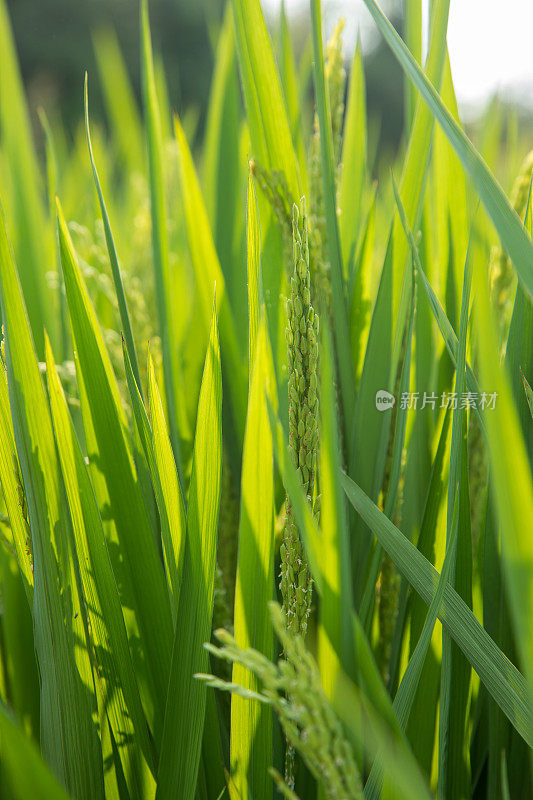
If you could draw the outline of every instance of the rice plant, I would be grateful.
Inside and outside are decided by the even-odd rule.
[[[152,50],[148,1],[140,0],[139,15],[142,108],[138,104],[116,40],[110,32],[93,37],[98,74],[80,77],[80,135],[69,145],[59,122],[41,116],[44,155],[37,155],[5,1],[0,0],[0,309],[0,797],[10,800],[219,800],[398,798],[527,798],[533,796],[533,274],[531,141],[508,135],[502,160],[504,110],[492,104],[472,143],[459,117],[446,43],[449,0],[434,0],[423,69],[420,0],[408,1],[405,43],[373,0],[365,4],[407,79],[405,138],[394,158],[376,151],[359,45],[349,66],[342,62],[342,20],[325,43],[320,0],[310,0],[311,40],[298,62],[284,9],[274,35],[268,30],[259,0],[230,0],[218,36],[205,134],[198,138],[192,115],[171,115],[163,75]],[[106,128],[91,122],[91,90],[100,81],[108,118]]]

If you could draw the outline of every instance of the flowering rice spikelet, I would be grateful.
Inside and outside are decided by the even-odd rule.
[[[506,338],[505,334],[510,321],[514,296],[511,289],[517,278],[510,259],[500,246],[492,248],[490,268],[492,293],[497,309],[499,318],[503,321],[502,330],[504,342]],[[510,198],[511,205],[522,219],[527,207],[530,185],[533,172],[533,150],[525,157],[513,186]]]
[[[250,162],[250,168],[262,191],[266,197],[279,224],[284,247],[289,253],[292,245],[292,208],[294,201],[291,197],[284,173],[278,170],[268,171],[253,158]]]
[[[326,221],[323,188],[320,136],[318,116],[315,112],[314,123],[314,130],[309,157],[310,199],[309,233],[311,270],[313,277],[313,296],[324,300],[328,309],[330,308],[330,290],[329,263],[327,251]],[[344,20],[340,18],[326,46],[325,65],[325,76],[330,108],[334,153],[334,162],[337,167],[337,184],[339,179],[341,167],[340,163],[344,112],[344,98],[346,79],[346,73],[343,65],[342,44],[342,33],[344,26]]]
[[[319,670],[315,661],[306,648],[302,637],[287,630],[284,622],[283,613],[277,604],[273,602],[270,606],[273,625],[282,645],[285,657],[275,665],[259,652],[253,649],[241,650],[231,635],[225,631],[217,631],[216,636],[222,644],[222,648],[206,645],[210,652],[231,662],[241,664],[259,677],[263,685],[260,694],[251,694],[237,685],[225,683],[211,676],[198,676],[217,688],[231,691],[269,703],[275,710],[288,741],[301,756],[311,773],[322,785],[326,800],[358,800],[363,797],[360,775],[351,746],[346,738],[341,724],[322,688]],[[286,796],[294,796],[289,791]]]
[[[293,462],[298,470],[303,488],[311,501],[314,492],[318,438],[318,405],[317,382],[318,344],[318,317],[311,304],[309,261],[305,199],[301,200],[301,225],[298,209],[294,205],[293,222],[293,245],[294,271],[291,281],[291,293],[287,303],[287,322],[289,415],[289,448]],[[281,546],[281,580],[280,587],[283,599],[283,611],[288,630],[305,635],[311,600],[311,579],[290,502],[287,497],[287,515],[283,542]]]

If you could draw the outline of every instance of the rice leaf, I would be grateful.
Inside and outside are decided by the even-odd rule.
[[[136,98],[116,34],[111,28],[97,30],[93,37],[93,45],[107,116],[111,125],[113,134],[125,166],[132,171],[142,168],[145,157],[142,123]]]
[[[91,633],[109,720],[123,763],[125,775],[130,778],[128,742],[134,738],[142,751],[153,773],[155,773],[155,755],[139,694],[117,587],[94,493],[57,372],[49,340],[46,336],[45,342],[48,386],[56,441],[71,518],[82,583],[91,627]],[[140,786],[129,787],[134,793],[140,791]],[[122,736],[127,752],[123,753]]]
[[[142,393],[141,382],[134,341],[128,309],[121,276],[118,258],[107,211],[102,191],[94,158],[91,140],[89,122],[88,93],[88,80],[86,72],[84,87],[85,128],[90,160],[103,222],[112,275],[118,303],[123,335],[139,391]]]
[[[225,283],[214,244],[199,183],[188,144],[179,118],[175,115],[174,120],[175,133],[178,144],[181,186],[184,197],[185,212],[189,244],[206,332],[209,330],[213,294],[216,285],[216,300],[220,323],[220,333],[222,346],[225,356],[225,367],[228,371],[228,382],[235,427],[242,441],[245,412],[245,376],[234,319],[227,294]]]
[[[432,288],[421,264],[419,252],[402,203],[400,196],[393,178],[393,184],[398,211],[405,233],[410,245],[418,274],[422,281],[432,311],[453,364],[457,366],[458,348],[458,339],[446,314]],[[477,397],[482,397],[478,382],[470,365],[466,363],[466,384],[468,391]],[[486,431],[484,418],[477,403],[474,409],[483,430]]]
[[[279,70],[295,152],[297,156],[302,186],[302,194],[308,196],[307,157],[305,148],[301,109],[300,105],[302,92],[299,83],[299,78],[296,65],[289,21],[287,17],[285,4],[282,0],[279,21],[279,43],[278,47],[279,59]]]
[[[503,569],[510,601],[511,617],[514,623],[518,652],[529,682],[530,698],[533,698],[533,636],[528,621],[532,612],[533,592],[533,545],[524,521],[533,519],[533,480],[524,441],[509,385],[507,371],[499,365],[499,351],[492,314],[489,303],[487,282],[480,263],[476,276],[476,296],[475,315],[481,375],[488,392],[498,393],[494,408],[486,412],[486,418],[490,459],[497,516],[501,529],[501,543],[503,558]]]
[[[157,741],[160,735],[171,654],[172,624],[169,598],[162,569],[144,502],[138,483],[130,445],[126,436],[126,423],[116,382],[95,313],[87,292],[63,215],[58,203],[58,220],[61,254],[73,337],[77,356],[76,365],[88,402],[83,410],[90,418],[84,419],[84,425],[94,431],[97,451],[90,454],[105,481],[110,500],[126,571],[135,589],[133,600],[152,688],[155,712],[154,735]]]
[[[350,273],[350,264],[354,261],[356,241],[362,220],[362,210],[363,192],[367,177],[367,129],[365,84],[363,60],[360,40],[358,40],[351,67],[343,135],[342,158],[342,172],[340,181],[339,196],[340,211],[339,222],[340,237],[345,275]]]
[[[533,391],[526,378],[522,372],[522,378],[527,401],[532,417],[533,419]]]
[[[457,593],[447,584],[439,618],[459,646],[490,693],[517,731],[530,746],[533,742],[533,713],[530,705],[527,685],[523,676],[501,651],[482,627],[471,611]],[[400,571],[428,605],[432,601],[438,578],[438,572],[349,477],[343,474],[342,481],[349,500],[372,530]]]
[[[422,5],[421,0],[407,0],[405,8],[405,41],[407,46],[420,65],[422,61],[422,42],[423,38],[422,11]],[[416,90],[409,83],[405,87],[405,113],[408,127],[413,123],[416,108],[417,98]]]
[[[46,287],[45,278],[46,270],[52,268],[53,260],[52,242],[49,229],[46,223],[41,193],[42,189],[36,155],[32,140],[31,125],[5,0],[1,0],[0,6],[0,126],[2,133],[2,147],[7,157],[7,166],[12,178],[14,223],[13,229],[14,237],[13,243],[30,324],[38,355],[42,357],[44,353],[43,326],[46,324],[50,332],[55,332],[55,320],[53,310],[53,299]]]
[[[321,599],[319,635],[319,664],[323,688],[329,698],[333,697],[340,670],[353,679],[356,672],[356,658],[351,617],[353,606],[349,551],[349,535],[346,502],[337,476],[340,468],[340,451],[336,405],[334,393],[333,367],[334,361],[331,337],[327,326],[322,326],[320,370],[320,408],[321,414],[320,437],[320,499],[321,559],[325,590]]]
[[[438,788],[439,794],[452,798],[463,797],[470,785],[468,750],[464,746],[466,724],[466,712],[470,687],[470,669],[468,663],[456,648],[447,633],[443,630],[443,645],[439,718],[439,769]],[[453,412],[447,508],[447,527],[446,546],[449,550],[453,532],[453,516],[456,508],[461,522],[456,553],[453,557],[450,585],[456,589],[470,607],[472,603],[471,593],[472,573],[470,527],[470,508],[466,459],[466,430],[463,405],[460,400]],[[472,276],[472,262],[468,255],[464,275],[457,359],[455,389],[458,399],[463,397],[466,381],[466,347]]]
[[[30,536],[20,500],[20,486],[16,475],[20,475],[20,468],[17,455],[9,402],[7,376],[4,368],[0,364],[0,484],[9,519],[18,566],[22,577],[30,609],[33,607],[33,592],[34,578],[30,553]]]
[[[269,35],[259,0],[232,0],[234,16],[237,51],[247,116],[254,155],[263,167],[270,170],[278,170],[284,174],[290,196],[293,201],[299,201],[301,190],[297,159],[294,152],[289,121],[278,72]]]
[[[379,29],[404,71],[418,89],[424,101],[450,141],[470,178],[492,221],[500,237],[502,244],[511,258],[519,279],[529,295],[533,295],[533,245],[523,226],[519,217],[511,207],[503,191],[470,141],[462,131],[450,112],[445,107],[436,90],[421,69],[377,4],[374,0],[363,0]]]
[[[35,650],[32,608],[28,601],[27,592],[15,557],[7,548],[0,546],[0,579],[2,587],[2,655],[0,659],[3,665],[4,683],[5,688],[1,694],[20,722],[27,736],[38,741],[39,735],[40,700],[40,684]]]
[[[222,403],[222,382],[216,313],[214,308],[199,402],[187,516],[187,538],[183,568],[183,575],[176,624],[159,767],[156,800],[174,798],[177,785],[183,800],[194,800],[197,782],[205,714],[207,688],[192,677],[198,672],[205,672],[207,667],[207,653],[202,644],[210,638],[212,616],[222,453],[221,407]]]
[[[393,707],[397,715],[400,726],[405,729],[411,712],[427,655],[444,594],[445,587],[449,581],[452,574],[457,540],[458,524],[458,507],[456,502],[450,539],[435,593],[431,601],[420,637],[407,666],[394,700]],[[365,800],[375,800],[379,797],[383,774],[383,764],[381,758],[376,758],[365,786]]]
[[[152,228],[153,260],[157,314],[162,345],[165,390],[171,440],[180,475],[183,483],[180,442],[177,420],[177,396],[180,383],[179,376],[178,352],[173,343],[175,339],[173,321],[171,270],[170,266],[163,164],[163,142],[161,128],[161,120],[155,80],[148,10],[148,0],[141,0],[141,34],[142,54],[141,58],[143,99],[145,115],[146,136],[148,151]]]
[[[264,612],[274,595],[274,506],[273,443],[266,402],[266,395],[274,407],[276,403],[275,379],[264,309],[258,330],[251,382],[243,453],[238,558],[235,596],[234,635],[239,647],[244,649],[251,647],[263,653],[269,660],[273,658],[273,632],[269,614]],[[272,717],[270,709],[255,701],[248,701],[235,694],[231,702],[231,738],[230,742],[231,774],[235,789],[241,799],[267,797],[272,791],[268,769],[272,763]],[[252,692],[259,691],[259,683],[256,677],[239,664],[234,664],[232,681]]]
[[[101,753],[92,718],[92,698],[82,683],[74,658],[72,620],[75,611],[60,591],[60,579],[69,573],[69,559],[65,549],[60,480],[51,420],[38,365],[17,271],[8,239],[3,211],[0,222],[0,297],[2,316],[6,334],[5,347],[9,393],[14,433],[28,509],[33,556],[34,591],[33,600],[36,648],[41,682],[41,748],[44,756],[57,778],[79,799],[103,798],[103,774]],[[64,560],[58,564],[60,553]]]
[[[263,302],[263,297],[261,271],[261,233],[260,229],[256,194],[251,170],[250,169],[248,180],[247,209],[247,268],[248,290],[249,328],[248,358],[249,362],[249,376],[250,384],[252,379],[253,365],[260,321],[260,315]]]
[[[134,376],[127,349],[123,343],[123,351],[126,374],[136,425],[148,467],[157,503],[161,528],[162,547],[166,576],[172,599],[172,611],[174,624],[178,605],[186,526],[184,505],[181,488],[158,389],[153,362],[150,354],[148,364],[149,398],[152,421],[151,426]]]
[[[235,44],[235,36],[231,4],[227,3],[216,47],[214,69],[207,112],[205,138],[203,150],[202,181],[206,209],[225,281],[231,292],[232,282],[238,283],[238,271],[242,266],[235,250],[236,227],[242,216],[240,181],[236,178],[240,173],[241,164],[239,144],[239,131],[241,120],[241,105]]]
[[[434,123],[432,114],[419,102],[416,110],[403,167],[400,185],[400,193],[407,217],[413,227],[417,226],[423,207],[424,190],[428,169]],[[410,271],[408,267],[409,248],[402,231],[399,218],[395,215],[393,223],[394,251],[393,280],[393,300],[392,311],[394,320],[404,318],[410,297]],[[450,0],[440,0],[432,4],[429,47],[425,70],[437,87],[440,87],[446,55],[446,35],[449,11]],[[394,370],[398,359],[401,346],[400,332],[401,328],[400,322],[395,329],[397,335],[394,344],[392,364]]]
[[[61,784],[52,773],[42,758],[35,744],[28,739],[20,727],[12,718],[8,711],[0,703],[0,776],[7,780],[6,793],[15,800],[69,800],[69,796]]]

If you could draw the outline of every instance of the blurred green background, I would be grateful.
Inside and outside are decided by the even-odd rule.
[[[96,120],[103,119],[103,104],[94,55],[93,39],[99,32],[114,29],[136,93],[140,97],[138,0],[46,0],[6,0],[37,139],[41,139],[36,109],[43,105],[49,118],[60,117],[65,129],[74,134],[83,110],[82,88],[84,71],[88,70],[91,81],[91,115]],[[154,50],[162,58],[171,106],[181,112],[193,107],[198,115],[198,132],[202,132],[213,65],[213,48],[224,11],[225,0],[150,0],[150,11]],[[382,144],[395,146],[400,140],[403,123],[403,78],[386,46],[380,41],[377,46],[366,48],[365,62],[369,113],[377,118]],[[308,4],[302,4],[295,10],[291,7],[291,19],[296,47],[303,52],[309,32]],[[402,25],[401,2],[390,0],[382,4],[400,30]],[[267,6],[265,10],[275,39],[277,15]],[[333,20],[338,15],[333,3],[330,12]]]
[[[70,129],[78,122],[83,110],[82,88],[84,70],[94,76],[96,68],[92,36],[102,30],[114,28],[135,89],[140,95],[139,30],[139,5],[137,0],[15,0],[7,0],[22,72],[32,110],[42,104],[49,115],[60,113],[66,127]],[[171,106],[180,110],[190,105],[205,106],[213,63],[212,41],[222,16],[225,0],[151,0],[150,11],[154,48],[163,58]],[[93,79],[91,93],[93,114],[98,118],[102,105],[100,90]]]

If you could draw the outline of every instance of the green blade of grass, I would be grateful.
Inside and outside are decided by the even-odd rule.
[[[10,523],[17,561],[24,584],[27,597],[31,609],[33,605],[33,595],[34,577],[30,557],[29,536],[19,497],[19,487],[15,472],[15,463],[20,470],[17,456],[12,422],[9,404],[7,377],[4,367],[0,364],[0,484]]]
[[[439,617],[508,719],[526,742],[533,745],[533,713],[530,705],[527,685],[523,676],[501,651],[482,627],[464,601],[451,587],[447,584]],[[349,500],[372,530],[397,567],[425,602],[429,604],[434,595],[439,573],[350,478],[343,474],[342,481]]]
[[[55,322],[45,281],[46,270],[52,268],[53,262],[52,242],[49,229],[46,224],[41,194],[41,184],[37,160],[32,138],[30,121],[6,4],[1,0],[0,5],[0,125],[2,133],[2,149],[6,152],[8,169],[12,177],[15,239],[13,243],[36,350],[42,359],[44,352],[43,325],[47,325],[49,331],[55,331]]]
[[[27,591],[15,557],[7,548],[0,546],[0,582],[2,586],[2,647],[3,653],[0,657],[3,667],[5,691],[0,694],[0,703],[3,698],[20,722],[27,736],[37,741],[39,737],[40,695],[40,682],[35,648],[32,606],[28,602]]]
[[[421,0],[407,0],[405,8],[405,39],[407,46],[414,56],[420,65],[422,62],[422,44],[423,38],[422,21],[422,5]],[[405,113],[408,127],[413,123],[416,108],[417,98],[416,90],[409,83],[405,87]]]
[[[392,390],[391,365],[391,355],[393,338],[392,327],[392,289],[393,237],[389,236],[385,258],[376,300],[371,318],[362,372],[358,390],[355,412],[352,423],[352,458],[350,464],[350,472],[361,486],[373,499],[377,500],[382,483],[387,444],[387,416],[375,408],[376,392],[382,389]],[[362,577],[371,545],[370,535],[356,519],[355,523],[356,537],[352,547],[352,560],[354,575],[354,591],[356,607],[359,609],[365,585]],[[357,453],[364,453],[366,458],[356,458]]]
[[[163,170],[163,142],[161,128],[161,120],[155,80],[148,11],[148,0],[141,0],[142,83],[149,168],[152,232],[153,261],[158,322],[162,345],[165,390],[171,439],[182,485],[183,479],[179,433],[177,421],[177,397],[179,382],[179,368],[177,348],[174,343],[173,326],[172,290],[165,199],[165,190]]]
[[[413,82],[454,148],[495,226],[504,247],[510,256],[519,278],[531,297],[533,294],[533,245],[518,216],[511,207],[503,191],[472,144],[444,105],[437,92],[380,9],[375,0],[363,0],[375,21],[378,28],[406,74]]]
[[[435,625],[444,595],[444,590],[452,575],[458,528],[458,507],[456,503],[450,538],[435,593],[431,601],[420,637],[404,673],[393,704],[400,726],[405,730],[411,712],[431,641]],[[378,800],[382,783],[383,771],[382,759],[377,758],[373,765],[365,787],[365,800]]]
[[[100,207],[114,285],[117,298],[123,334],[134,374],[139,390],[142,395],[142,388],[135,346],[127,304],[114,240],[99,178],[92,147],[89,123],[88,92],[88,81],[87,74],[85,72],[84,94],[85,130],[91,165]]]
[[[145,156],[144,149],[142,123],[134,92],[116,34],[110,27],[97,31],[93,38],[93,45],[107,116],[112,127],[112,132],[124,163],[129,170],[135,171],[142,168]]]
[[[43,108],[38,113],[45,136],[46,170],[47,194],[50,219],[55,219],[55,199],[58,192],[58,163],[54,138],[50,124]],[[57,236],[54,236],[54,253],[58,284],[60,328],[61,356],[64,361],[68,358],[70,351],[70,346],[68,326],[68,316],[66,304]]]
[[[107,705],[107,711],[115,739],[119,742],[123,735],[137,741],[153,773],[155,774],[155,756],[141,702],[128,642],[120,601],[96,500],[56,368],[49,340],[45,337],[46,361],[49,392],[55,436],[72,523],[81,577],[91,628],[91,632]],[[126,776],[130,778],[126,759],[124,766]]]
[[[92,426],[96,441],[97,452],[91,455],[104,477],[110,500],[113,519],[116,526],[126,570],[135,589],[134,598],[136,615],[146,659],[146,667],[151,678],[155,711],[154,734],[157,742],[161,729],[171,655],[172,625],[169,596],[166,588],[163,570],[138,482],[130,446],[126,436],[126,423],[116,382],[95,313],[87,292],[63,215],[58,204],[58,219],[61,254],[73,336],[76,347],[77,360],[76,364],[88,401],[83,411],[91,416],[83,424]]]
[[[245,376],[234,319],[227,294],[224,278],[215,248],[198,179],[188,144],[179,118],[175,116],[174,120],[176,137],[178,145],[181,184],[184,200],[189,246],[191,254],[206,331],[209,331],[213,293],[216,285],[216,296],[220,325],[221,342],[225,357],[225,371],[227,370],[227,384],[230,392],[235,427],[242,442],[245,413]]]
[[[174,624],[178,605],[186,525],[184,504],[173,454],[155,375],[155,368],[150,354],[148,363],[149,397],[152,422],[151,426],[134,376],[127,349],[123,343],[123,351],[126,374],[135,420],[153,485],[159,513],[164,562],[168,584],[172,597],[172,608]]]
[[[533,390],[525,377],[522,372],[522,378],[526,397],[529,408],[532,417],[533,419]]]
[[[462,798],[470,786],[469,759],[464,750],[465,720],[470,684],[470,669],[467,661],[460,653],[447,632],[443,630],[443,642],[439,720],[439,765],[438,788],[439,797]],[[452,536],[454,509],[458,508],[459,517],[461,524],[457,547],[457,557],[453,557],[450,585],[456,589],[470,608],[472,603],[471,593],[472,573],[470,527],[470,509],[467,466],[464,462],[466,455],[464,412],[462,402],[458,402],[453,414],[448,488],[446,548],[449,548]],[[462,397],[466,382],[466,348],[472,274],[472,262],[468,255],[464,275],[457,359],[455,389],[458,398]]]
[[[400,192],[407,216],[412,226],[416,227],[423,208],[424,193],[430,158],[434,122],[431,114],[422,103],[418,103],[416,110],[403,167],[400,188]],[[399,217],[395,215],[393,222],[394,257],[393,272],[393,295],[392,314],[395,321],[397,317],[401,320],[406,312],[410,296],[410,271],[408,267],[409,248],[402,231]],[[439,0],[431,6],[430,34],[428,54],[425,69],[431,80],[440,88],[446,53],[446,35],[449,11],[450,0]],[[396,336],[391,366],[395,369],[401,346],[401,340]],[[398,333],[402,328],[398,326],[393,329]]]
[[[358,232],[361,224],[363,193],[367,177],[367,129],[365,79],[361,43],[358,41],[351,67],[342,146],[342,170],[339,193],[340,209],[339,228],[345,275],[350,275],[350,265],[355,256],[355,248]]]
[[[293,146],[290,127],[278,72],[270,39],[259,0],[232,0],[234,15],[237,50],[252,145],[255,156],[263,167],[272,170],[279,170],[284,173],[290,195],[294,202],[300,199],[300,181],[297,162]]]
[[[4,786],[8,797],[18,800],[70,800],[69,796],[63,787],[44,762],[35,744],[28,739],[20,727],[11,717],[7,710],[0,703],[0,776],[4,775],[7,779],[7,786]]]
[[[5,348],[10,402],[14,433],[28,508],[33,553],[35,638],[41,683],[41,749],[53,772],[80,800],[103,799],[103,781],[102,758],[92,718],[92,699],[81,682],[74,656],[72,610],[60,592],[60,581],[69,571],[70,566],[63,539],[60,477],[49,410],[40,374],[20,284],[7,234],[3,212],[0,210],[0,297],[2,317],[6,333]],[[65,560],[58,564],[60,553]]]
[[[440,663],[435,654],[435,648],[440,644],[441,636],[436,631],[433,640],[433,646],[427,655],[407,727],[407,735],[419,763],[427,774],[431,774],[431,763],[433,756],[435,727],[440,686]],[[444,528],[442,500],[444,495],[447,465],[445,461],[449,451],[449,443],[451,414],[446,412],[443,420],[437,448],[431,471],[430,481],[417,543],[417,548],[430,562],[434,562],[441,528]],[[398,680],[402,650],[402,642],[407,623],[409,623],[409,654],[413,654],[424,627],[428,612],[424,602],[418,595],[410,594],[406,581],[402,586],[399,607],[398,620],[391,659],[391,674]]]
[[[432,796],[426,781],[408,745],[398,731],[391,733],[390,727],[375,707],[358,688],[355,684],[345,681],[340,685],[339,693],[344,699],[337,712],[346,727],[351,730],[370,762],[378,753],[382,755],[387,783],[384,796],[402,797],[406,800],[429,800]],[[365,725],[357,727],[358,719],[364,719]],[[363,796],[366,800],[366,788]]]
[[[182,800],[194,800],[198,775],[206,702],[206,687],[192,677],[198,672],[205,672],[207,667],[207,654],[202,644],[210,638],[212,616],[222,453],[221,407],[222,403],[222,383],[216,314],[214,310],[200,394],[189,495],[187,525],[187,539],[168,690],[156,796],[156,800],[174,798],[177,786]]]
[[[264,612],[274,593],[274,509],[273,444],[266,403],[266,393],[272,405],[276,403],[275,377],[264,311],[258,333],[253,365],[243,454],[238,556],[235,597],[234,634],[238,645],[243,648],[252,647],[273,659],[273,631],[269,615]],[[230,747],[232,780],[241,800],[252,798],[267,798],[273,791],[268,769],[272,762],[272,717],[270,709],[255,701],[248,701],[236,695],[231,700],[231,736]],[[240,665],[234,664],[232,681],[252,691],[259,691],[258,679]]]
[[[529,682],[530,696],[533,700],[533,637],[529,621],[533,612],[533,543],[525,520],[533,520],[533,481],[523,436],[508,380],[507,371],[499,365],[499,349],[489,301],[487,280],[480,263],[476,278],[476,298],[475,315],[481,375],[488,391],[498,393],[495,408],[486,413],[490,459],[497,516],[501,529],[501,543],[503,559],[503,568],[510,600],[511,617],[514,623],[518,651]]]
[[[395,198],[401,222],[413,254],[417,271],[422,280],[422,284],[426,292],[430,306],[453,364],[455,368],[457,364],[459,342],[451,323],[434,292],[422,267],[418,248],[408,221],[400,196],[393,178],[393,186],[395,194]],[[466,363],[466,383],[468,390],[478,398],[482,395],[476,378],[470,365]],[[487,432],[484,418],[476,404],[475,409],[478,419],[484,432]]]
[[[320,498],[321,556],[325,590],[321,599],[319,635],[319,664],[323,688],[329,698],[333,697],[340,670],[354,680],[356,672],[356,659],[351,622],[353,603],[349,551],[349,533],[345,499],[337,477],[340,467],[340,451],[333,371],[334,359],[331,337],[327,326],[322,326],[320,370],[320,406],[321,416],[320,439]]]
[[[248,180],[247,207],[247,267],[248,289],[249,331],[248,357],[249,365],[249,380],[251,384],[253,365],[260,320],[260,315],[263,299],[261,272],[261,236],[256,194],[251,169]]]
[[[406,434],[407,414],[407,408],[402,408],[400,398],[408,392],[411,372],[411,355],[415,314],[415,298],[413,281],[411,304],[409,316],[405,321],[403,337],[404,343],[403,361],[398,383],[399,391],[396,398],[396,407],[392,413],[388,438],[392,437],[391,464],[387,480],[388,484],[385,498],[384,512],[389,518],[393,518],[397,507],[398,495],[402,474],[402,465]],[[368,631],[370,629],[375,597],[375,589],[383,554],[382,548],[378,545],[374,551],[370,568],[366,581],[365,591],[361,603],[360,615]]]
[[[175,598],[177,602],[181,577],[186,534],[185,505],[182,488],[179,483],[179,475],[175,461],[168,430],[164,414],[162,401],[157,382],[154,364],[150,353],[148,363],[148,396],[150,407],[150,416],[153,439],[155,463],[161,486],[162,498],[158,499],[161,514],[161,504],[165,507],[169,525],[168,540],[165,544],[165,549],[172,553],[172,559],[175,564]]]
[[[216,248],[226,283],[231,290],[232,280],[238,282],[237,270],[242,266],[235,252],[235,230],[241,215],[241,201],[240,184],[236,178],[241,168],[239,145],[239,130],[242,116],[235,43],[235,36],[231,4],[227,3],[223,21],[216,48],[214,69],[207,112],[205,139],[203,151],[202,180],[206,208]]]
[[[285,2],[282,0],[279,21],[279,41],[278,50],[280,75],[295,152],[297,156],[303,194],[307,196],[308,188],[307,165],[307,157],[305,147],[300,100],[302,93],[296,66],[290,27],[286,11]]]

